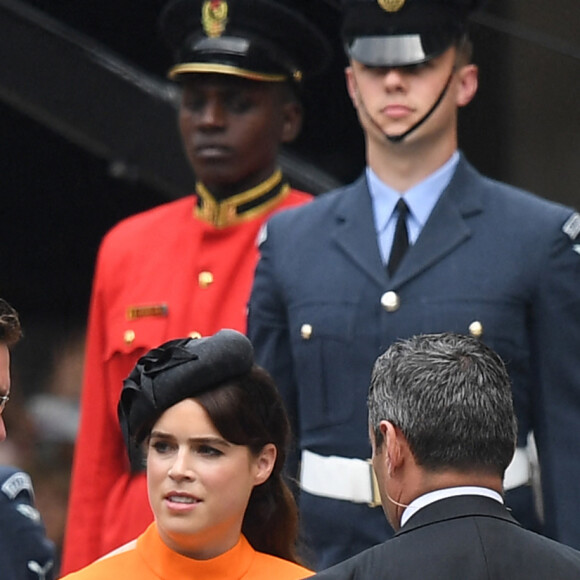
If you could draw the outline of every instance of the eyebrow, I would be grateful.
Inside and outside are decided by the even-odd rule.
[[[233,444],[228,441],[220,437],[212,436],[203,436],[201,437],[192,437],[188,438],[188,442],[193,443],[204,444],[208,444],[215,445],[220,444],[224,446],[230,446]],[[150,435],[150,439],[152,438],[167,439],[175,439],[174,435],[160,431],[152,431]]]

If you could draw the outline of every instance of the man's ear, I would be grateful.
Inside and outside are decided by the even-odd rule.
[[[388,475],[392,476],[394,471],[401,465],[403,458],[402,440],[403,436],[401,431],[397,428],[389,421],[381,421],[380,428],[383,434],[385,449],[385,460],[386,462]]]
[[[283,104],[283,121],[281,137],[281,143],[289,143],[296,139],[300,132],[302,127],[303,117],[303,109],[301,104],[296,100],[292,99]]]
[[[345,70],[345,75],[347,90],[353,104],[356,109],[358,102],[358,90],[353,70],[351,66],[347,66]]]
[[[463,107],[470,103],[474,98],[478,88],[478,67],[473,64],[467,64],[459,69],[457,73],[459,82],[458,83],[456,98],[457,107]]]

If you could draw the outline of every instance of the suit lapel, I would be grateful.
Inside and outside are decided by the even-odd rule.
[[[483,211],[483,193],[481,187],[482,178],[476,172],[462,157],[456,171],[449,185],[440,198],[416,242],[408,251],[392,280],[392,287],[396,289],[411,279],[417,276],[450,253],[458,246],[470,238],[472,232],[465,218]]]
[[[365,176],[364,175],[347,188],[337,206],[335,212],[335,221],[337,225],[332,234],[334,241],[341,251],[382,288],[386,285],[386,272],[380,256],[374,224],[371,199],[369,194]]]

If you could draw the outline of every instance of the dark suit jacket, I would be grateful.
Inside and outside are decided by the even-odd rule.
[[[580,578],[580,552],[530,531],[523,529],[501,504],[492,499],[476,496],[460,496],[437,501],[416,512],[393,538],[315,576],[321,580],[480,580],[575,580]]]
[[[250,301],[248,334],[254,344],[258,361],[272,373],[288,406],[300,451],[303,447],[321,455],[369,458],[366,399],[373,362],[394,340],[422,333],[449,331],[468,333],[471,322],[479,321],[483,328],[482,339],[502,356],[510,373],[519,425],[519,443],[524,445],[529,430],[534,430],[540,456],[547,534],[580,549],[580,460],[580,238],[572,220],[573,210],[481,176],[462,157],[454,175],[414,245],[409,249],[393,278],[389,278],[381,260],[374,227],[371,202],[364,176],[351,185],[318,197],[313,203],[281,214],[269,221]],[[386,539],[390,531],[379,508],[301,494],[300,505],[305,535],[319,558],[313,563],[319,570]],[[381,296],[390,289],[398,294],[401,307],[389,313],[381,305]],[[309,336],[300,331],[305,323],[313,328]]]

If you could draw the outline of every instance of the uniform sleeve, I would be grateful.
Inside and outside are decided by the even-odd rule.
[[[30,480],[27,474],[2,466],[0,473],[0,576],[3,580],[52,580],[56,578],[55,557],[55,549],[53,543],[45,537],[45,529],[39,514],[34,505]]]
[[[277,218],[273,218],[263,229],[259,236],[260,244],[260,257],[256,270],[250,300],[248,314],[248,336],[253,344],[257,363],[264,367],[273,377],[284,400],[290,420],[295,443],[287,460],[287,470],[290,477],[297,477],[300,427],[298,420],[297,396],[287,316],[287,306],[284,301],[282,289],[276,275],[276,268],[279,260],[274,239],[272,223]]]
[[[84,374],[81,397],[81,413],[79,429],[74,455],[63,557],[62,573],[68,573],[86,565],[101,556],[101,536],[105,506],[108,494],[116,480],[127,471],[126,454],[116,415],[111,412],[117,405],[110,398],[120,390],[111,388],[105,363],[105,323],[107,319],[107,303],[105,289],[107,278],[105,272],[107,255],[102,246],[98,259],[92,292],[87,334],[87,343]]]
[[[532,308],[532,346],[534,374],[537,378],[534,400],[534,430],[540,461],[546,533],[554,538],[575,548],[580,549],[580,462],[577,457],[580,447],[580,241],[579,228],[567,231],[565,225],[553,242]],[[576,224],[580,223],[580,216],[576,215]],[[573,223],[574,215],[566,223]]]

